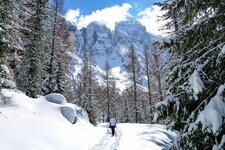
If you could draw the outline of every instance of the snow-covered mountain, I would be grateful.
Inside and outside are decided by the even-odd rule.
[[[108,59],[111,69],[112,67],[112,72],[117,80],[117,86],[121,89],[125,88],[125,79],[126,71],[124,67],[124,63],[127,58],[127,54],[131,45],[133,45],[140,57],[141,62],[143,51],[145,46],[149,47],[153,40],[159,38],[147,32],[144,26],[141,23],[131,18],[130,19],[117,23],[113,32],[103,24],[97,22],[93,22],[89,24],[86,28],[83,28],[77,32],[78,42],[77,54],[81,56],[85,50],[90,50],[95,51],[95,58],[96,68],[100,73],[103,70],[107,59],[107,52],[108,54]]]
[[[93,22],[89,24],[86,28],[82,28],[78,33],[79,48],[79,52],[81,53],[86,49],[96,50],[97,54],[95,59],[97,64],[100,68],[103,68],[106,61],[106,51],[110,52],[109,58],[109,62],[111,67],[117,67],[122,65],[122,59],[127,56],[126,55],[131,44],[133,44],[136,50],[141,53],[146,45],[149,46],[150,44],[156,37],[148,33],[143,25],[141,25],[138,21],[131,19],[117,23],[114,32],[109,29],[103,24],[101,24],[97,22]]]

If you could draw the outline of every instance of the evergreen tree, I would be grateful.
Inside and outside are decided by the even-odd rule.
[[[0,53],[1,63],[5,62],[2,60],[4,57],[9,44],[9,40],[8,42],[6,38],[8,34],[9,36],[9,31],[7,27],[8,25],[11,29],[11,25],[8,23],[10,23],[12,19],[11,17],[12,17],[10,13],[10,9],[12,9],[12,2],[10,0],[6,1],[1,1],[0,6]]]
[[[63,0],[55,0],[54,3],[53,9],[53,14],[51,14],[52,18],[53,18],[52,23],[52,40],[50,48],[50,55],[49,53],[50,59],[48,65],[48,72],[47,89],[48,89],[47,93],[52,93],[54,92],[64,94],[66,86],[66,72],[68,75],[69,64],[68,60],[66,56],[68,48],[67,50],[65,46],[66,44],[67,32],[65,20],[62,16],[60,16],[59,12],[62,12],[63,2]]]
[[[79,98],[79,106],[80,106],[86,110],[88,114],[90,123],[95,124],[96,122],[96,106],[95,108],[96,101],[96,97],[94,89],[95,85],[95,83],[93,79],[94,77],[93,62],[93,56],[94,58],[93,51],[91,50],[86,50],[84,53],[83,64],[81,80],[82,84],[81,94]]]
[[[20,40],[18,35],[17,32],[18,32],[16,27],[18,20],[18,16],[16,12],[17,12],[14,5],[15,5],[13,1],[11,0],[0,1],[0,82],[1,80],[0,89],[3,85],[4,88],[12,88],[16,87],[12,80],[14,80],[13,78],[14,74],[10,66],[12,58],[16,52],[19,48],[18,44]]]
[[[34,2],[28,2],[27,5],[31,11],[30,12],[29,17],[27,21],[27,29],[25,35],[26,43],[24,47],[25,47],[26,51],[23,58],[22,63],[20,78],[21,79],[20,88],[25,91],[28,96],[33,97],[37,97],[38,94],[41,94],[42,84],[42,80],[44,76],[44,69],[45,63],[44,65],[45,59],[44,61],[45,55],[45,41],[42,41],[42,37],[44,36],[45,32],[44,25],[43,27],[44,22],[43,21],[47,18],[46,7],[48,0],[37,0]]]
[[[225,70],[224,65],[225,57],[224,53],[225,47],[224,33],[225,25],[225,3],[219,0],[213,1],[201,0],[191,1],[168,0],[161,4],[163,10],[167,12],[164,17],[171,20],[167,25],[173,25],[174,29],[170,36],[161,46],[164,47],[168,47],[171,52],[176,54],[179,61],[171,66],[171,72],[168,77],[167,82],[167,95],[164,101],[157,104],[157,110],[156,117],[166,120],[172,129],[178,130],[180,133],[173,145],[172,149],[225,149],[225,113],[224,108],[225,104],[224,99]]]

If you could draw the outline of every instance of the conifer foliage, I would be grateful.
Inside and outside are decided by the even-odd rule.
[[[168,77],[167,82],[167,95],[163,102],[157,103],[156,108],[157,112],[155,118],[163,120],[173,129],[178,130],[180,133],[172,148],[173,149],[225,149],[225,108],[225,92],[224,88],[225,82],[225,58],[224,52],[225,50],[225,2],[220,0],[211,1],[207,0],[184,1],[178,0],[167,0],[160,4],[159,4],[165,12],[164,19],[170,20],[166,27],[173,29],[168,39],[164,40],[164,43],[160,46],[169,48],[171,53],[174,53],[177,57],[178,61],[171,66],[171,72]]]
[[[10,0],[0,1],[0,88],[3,87],[11,88],[12,82],[13,74],[10,70],[9,64],[7,60],[9,59],[10,55],[14,53],[18,48],[16,43],[15,42],[17,39],[15,33],[15,16],[13,16],[14,12],[15,8],[14,10],[13,2]]]
[[[35,2],[31,2],[30,1],[29,6],[31,10],[29,17],[27,21],[28,22],[27,27],[28,29],[26,35],[25,33],[25,37],[27,41],[25,46],[26,52],[24,56],[23,61],[21,72],[21,76],[23,81],[21,83],[23,88],[26,92],[27,95],[31,97],[36,97],[38,96],[36,95],[41,93],[42,81],[43,76],[44,78],[44,62],[45,62],[44,58],[46,48],[44,43],[46,42],[41,40],[45,33],[44,31],[43,20],[45,20],[47,16],[46,10],[46,6],[48,2],[48,0],[36,0]]]

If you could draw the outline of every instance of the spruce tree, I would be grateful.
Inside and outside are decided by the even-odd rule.
[[[170,20],[167,27],[172,26],[173,30],[169,38],[165,40],[161,47],[168,47],[171,53],[175,53],[179,61],[175,63],[171,67],[171,72],[168,77],[167,82],[167,94],[163,102],[158,103],[156,107],[158,119],[164,119],[171,128],[181,132],[171,148],[174,149],[225,149],[225,112],[224,108],[225,104],[224,88],[225,82],[225,67],[224,65],[225,57],[224,53],[225,47],[224,31],[225,27],[225,3],[219,0],[213,1],[203,0],[189,1],[168,0],[161,4],[162,9],[166,11],[164,18]]]
[[[42,94],[41,91],[43,84],[42,86],[42,82],[44,75],[44,69],[45,63],[44,65],[45,59],[44,61],[45,55],[45,43],[47,42],[42,40],[45,35],[44,28],[44,21],[47,17],[46,6],[48,2],[48,0],[37,0],[34,2],[28,2],[27,5],[28,8],[31,9],[28,20],[27,21],[27,29],[25,33],[26,44],[25,45],[25,50],[26,50],[23,58],[22,63],[20,78],[21,79],[20,88],[25,91],[26,94],[31,97],[37,97],[38,94]]]
[[[79,106],[80,106],[86,110],[88,114],[90,123],[95,124],[96,122],[96,115],[95,102],[96,104],[95,95],[95,90],[94,92],[95,83],[93,79],[94,79],[93,61],[93,56],[94,56],[91,50],[85,50],[83,58],[83,64],[81,80],[82,84],[81,94],[79,98]]]
[[[65,83],[66,72],[63,71],[67,71],[69,66],[66,66],[66,56],[65,58],[66,51],[65,53],[66,47],[64,46],[66,43],[66,31],[65,20],[60,14],[61,11],[62,13],[63,4],[63,0],[54,0],[54,3],[52,7],[52,11],[50,15],[52,19],[51,18],[52,30],[51,28],[52,35],[49,57],[50,58],[48,64],[48,77],[46,85],[48,90],[47,93],[54,93],[54,92],[63,94],[65,91]]]
[[[10,11],[11,8],[12,10],[12,3],[10,0],[8,1],[1,1],[0,4],[0,78],[1,83],[0,88],[2,87],[2,83],[5,78],[7,78],[6,71],[4,69],[3,65],[4,65],[7,52],[10,46],[10,41],[6,38],[8,37],[10,33],[10,29],[6,27],[9,26],[11,29],[10,21],[11,23],[12,17]]]
[[[16,56],[17,51],[19,51],[21,46],[19,45],[21,40],[20,39],[20,35],[18,32],[20,27],[18,23],[22,21],[18,19],[18,10],[16,9],[15,2],[11,0],[0,1],[0,71],[1,83],[0,87],[2,86],[6,88],[15,88],[15,84],[13,83],[14,73],[11,67],[14,60]]]

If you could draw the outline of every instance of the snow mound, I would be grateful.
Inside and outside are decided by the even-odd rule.
[[[64,106],[60,108],[62,114],[67,120],[73,124],[75,124],[77,120],[77,116],[75,110],[73,108],[66,106]]]
[[[62,104],[62,105],[66,104],[66,99],[62,94],[56,93],[52,93],[45,96],[45,97],[47,101],[58,104]]]
[[[72,124],[65,119],[62,114],[61,109],[63,106],[47,102],[44,96],[39,98],[34,99],[26,96],[25,94],[17,92],[10,90],[5,89],[0,92],[5,96],[11,100],[13,105],[1,105],[0,118],[0,144],[1,150],[87,150],[94,146],[100,139],[105,133],[105,130],[95,127],[88,122],[78,117],[76,124]],[[65,105],[72,109],[77,106],[68,103]]]

